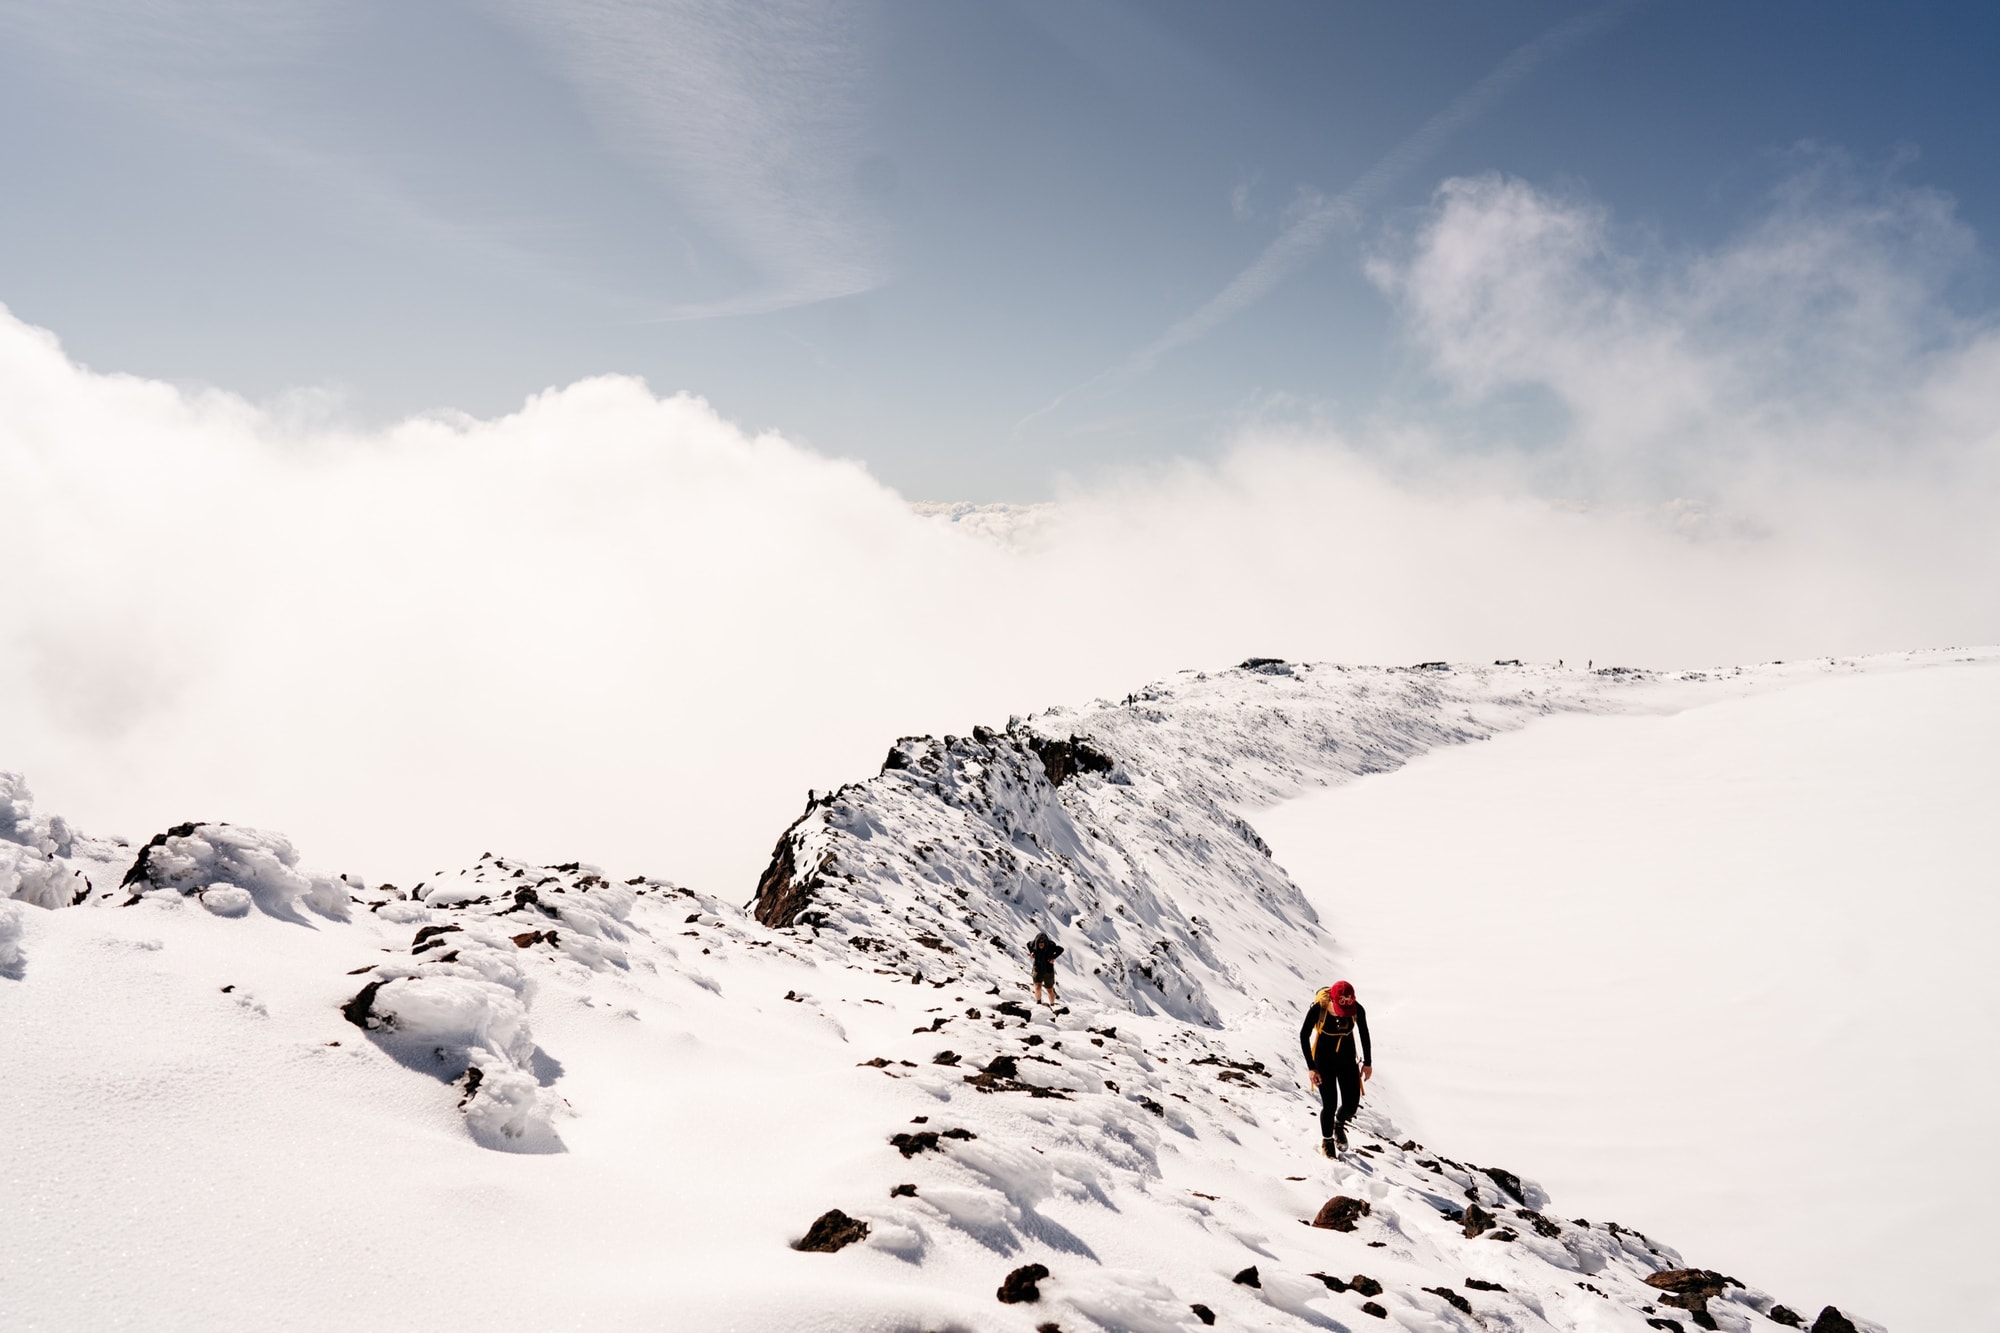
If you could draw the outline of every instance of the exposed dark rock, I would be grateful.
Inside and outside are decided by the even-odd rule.
[[[1232,1281],[1237,1284],[1249,1286],[1255,1288],[1261,1288],[1261,1279],[1257,1267],[1253,1265],[1242,1270],[1233,1276]]]
[[[1685,1333],[1683,1326],[1679,1321],[1670,1318],[1658,1317],[1651,1317],[1645,1321],[1650,1328],[1664,1330],[1668,1333]]]
[[[1376,1318],[1386,1318],[1387,1312],[1383,1306],[1373,1301],[1366,1301],[1360,1308],[1361,1312]]]
[[[1779,1304],[1772,1307],[1766,1316],[1774,1322],[1791,1327],[1803,1327],[1803,1318],[1794,1311],[1783,1305]]]
[[[901,1183],[892,1187],[888,1195],[892,1198],[905,1197],[917,1197],[917,1186],[913,1183]]]
[[[1522,1184],[1518,1176],[1511,1172],[1497,1167],[1482,1168],[1484,1174],[1494,1181],[1500,1188],[1518,1204],[1525,1205],[1526,1200]]]
[[[1211,1326],[1215,1323],[1216,1317],[1211,1309],[1204,1304],[1196,1303],[1190,1306],[1191,1311],[1202,1324]]]
[[[1857,1326],[1836,1308],[1829,1305],[1824,1307],[1811,1326],[1810,1333],[1859,1333]]]
[[[1029,735],[1026,742],[1042,762],[1045,773],[1051,784],[1058,787],[1070,777],[1080,773],[1097,773],[1110,771],[1113,765],[1111,759],[1095,749],[1086,738],[1071,736],[1067,741],[1049,740]]]
[[[1343,1279],[1320,1272],[1314,1272],[1309,1275],[1318,1280],[1332,1292],[1346,1292],[1349,1288],[1349,1284]]]
[[[1311,1224],[1315,1228],[1335,1230],[1341,1232],[1352,1232],[1360,1219],[1372,1213],[1372,1206],[1367,1200],[1338,1195],[1329,1199],[1317,1213]]]
[[[461,931],[462,927],[455,925],[433,925],[422,927],[413,938],[411,948],[413,954],[424,952],[431,948],[443,947],[442,937],[447,934]]]
[[[483,1069],[475,1064],[467,1068],[465,1076],[465,1085],[464,1092],[458,1104],[461,1109],[468,1104],[476,1094],[483,1080]]]
[[[1142,1097],[1137,1100],[1140,1106],[1157,1116],[1164,1116],[1164,1107],[1158,1102],[1149,1098]]]
[[[353,997],[341,1007],[342,1015],[351,1023],[365,1030],[372,1030],[372,1008],[375,998],[385,981],[379,979],[368,983]]]
[[[1688,1311],[1693,1322],[1702,1329],[1713,1329],[1717,1326],[1707,1311],[1707,1300],[1723,1293],[1727,1287],[1742,1285],[1733,1279],[1714,1271],[1694,1269],[1672,1269],[1653,1273],[1645,1277],[1646,1284],[1667,1294],[1660,1299],[1662,1304]]]
[[[1039,1281],[1050,1276],[1050,1270],[1042,1264],[1032,1263],[1014,1269],[1007,1275],[996,1294],[999,1301],[1006,1304],[1031,1303],[1039,1301],[1041,1295],[1037,1285]]]
[[[1468,1238],[1475,1238],[1497,1226],[1496,1219],[1476,1203],[1470,1203],[1464,1212],[1463,1235]]]
[[[804,1237],[793,1244],[792,1248],[802,1252],[831,1253],[866,1238],[870,1229],[866,1222],[850,1217],[837,1208],[828,1211],[815,1220]]]
[[[1029,1009],[1017,1001],[1007,999],[996,1006],[996,1012],[1024,1020],[1030,1019],[1032,1015]]]
[[[1491,1292],[1506,1292],[1506,1288],[1500,1284],[1468,1276],[1463,1285],[1469,1289]]]
[[[786,830],[777,842],[772,859],[760,878],[753,904],[754,917],[767,928],[780,929],[792,926],[813,900],[816,889],[822,886],[824,874],[832,858],[828,852],[815,867],[804,868],[796,861],[793,834],[813,814],[809,808],[807,813]]]
[[[1469,1314],[1473,1311],[1469,1301],[1457,1292],[1444,1286],[1421,1288],[1427,1293],[1436,1295],[1462,1313]]]
[[[955,1052],[947,1049],[939,1052],[932,1059],[932,1064],[946,1066],[954,1066],[959,1064],[961,1057]]]
[[[1560,1237],[1561,1229],[1559,1224],[1533,1210],[1522,1208],[1516,1210],[1518,1215],[1528,1220],[1537,1234],[1547,1238]]]
[[[941,1132],[941,1138],[959,1140],[973,1140],[978,1137],[974,1132],[960,1127],[947,1129]]]
[[[924,1151],[937,1151],[939,1147],[939,1133],[926,1130],[913,1133],[899,1133],[891,1137],[890,1144],[898,1149],[906,1159]]]
[[[1003,1079],[1012,1079],[1018,1077],[1018,1064],[1015,1056],[1003,1054],[997,1056],[982,1068],[982,1072]]]
[[[1349,1288],[1366,1297],[1371,1297],[1381,1295],[1384,1289],[1380,1282],[1368,1276],[1356,1274],[1349,1281]]]

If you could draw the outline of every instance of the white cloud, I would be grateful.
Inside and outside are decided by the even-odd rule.
[[[544,394],[498,421],[430,417],[359,435],[269,414],[234,397],[83,370],[47,334],[0,316],[0,509],[10,565],[0,608],[0,763],[28,772],[47,805],[96,830],[145,835],[180,819],[229,819],[288,832],[315,863],[372,874],[419,875],[490,849],[556,861],[582,856],[747,894],[773,838],[805,794],[869,772],[897,734],[953,730],[1255,654],[1386,662],[1569,657],[1669,667],[2000,639],[2000,336],[1949,313],[1942,278],[1968,243],[1939,199],[1909,192],[1794,193],[1740,240],[1704,254],[1624,247],[1603,211],[1502,180],[1455,181],[1378,268],[1422,353],[1469,405],[1525,385],[1556,399],[1565,421],[1535,448],[1479,450],[1417,410],[1363,429],[1251,427],[1218,464],[1181,463],[1074,483],[1052,508],[915,510],[859,467],[729,425],[698,400],[607,377]]]

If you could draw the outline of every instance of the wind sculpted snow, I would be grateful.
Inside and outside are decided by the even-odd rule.
[[[0,1211],[0,1249],[41,1256],[0,1283],[0,1326],[348,1328],[392,1310],[474,1310],[487,1327],[827,1329],[1338,1329],[1749,1329],[1800,1321],[1770,1295],[1617,1224],[1564,1217],[1536,1182],[1415,1143],[1372,1096],[1341,1161],[1317,1157],[1316,1100],[1296,1070],[1297,1016],[1342,951],[1250,823],[1260,806],[1566,711],[1665,708],[1677,692],[1752,688],[1751,677],[1676,680],[1534,667],[1363,669],[1259,662],[955,737],[898,740],[879,775],[820,796],[782,837],[747,908],[654,877],[488,857],[405,888],[307,872],[286,839],[219,823],[179,825],[144,845],[84,836],[36,813],[23,782],[9,779],[0,831],[0,1167],[22,1203]],[[1061,1008],[1028,1007],[1024,944],[1041,927],[1063,943]],[[118,1248],[41,1243],[117,1230]]]

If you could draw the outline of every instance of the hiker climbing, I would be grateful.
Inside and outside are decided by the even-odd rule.
[[[1358,1109],[1363,1082],[1372,1076],[1372,1049],[1365,1009],[1357,1000],[1353,986],[1343,979],[1317,992],[1300,1030],[1301,1048],[1309,1068],[1312,1086],[1320,1090],[1322,1098],[1320,1121],[1323,1155],[1333,1158],[1346,1144],[1346,1125]]]
[[[1035,1002],[1055,1005],[1057,1001],[1054,967],[1055,959],[1064,952],[1064,948],[1053,941],[1043,932],[1038,932],[1028,947],[1032,965],[1032,977]]]

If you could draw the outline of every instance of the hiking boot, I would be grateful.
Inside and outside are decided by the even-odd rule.
[[[1338,1157],[1339,1152],[1339,1146],[1335,1138],[1327,1137],[1322,1139],[1321,1151],[1323,1156],[1330,1159]]]
[[[1346,1147],[1348,1142],[1346,1130],[1347,1122],[1343,1119],[1336,1121],[1334,1139],[1338,1146],[1342,1148]]]

